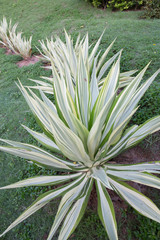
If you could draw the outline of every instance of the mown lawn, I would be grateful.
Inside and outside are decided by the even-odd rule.
[[[121,65],[121,71],[136,69],[141,69],[151,60],[151,64],[147,72],[146,77],[150,75],[160,67],[160,20],[143,20],[139,18],[142,12],[111,12],[106,10],[96,9],[82,0],[13,0],[0,0],[0,20],[5,16],[12,19],[13,23],[19,22],[19,30],[23,31],[27,37],[33,34],[33,52],[38,53],[36,46],[40,47],[38,40],[45,39],[57,34],[63,38],[63,31],[64,27],[75,39],[80,31],[83,36],[88,30],[90,38],[90,43],[94,43],[98,38],[104,29],[106,28],[101,45],[103,51],[116,36],[117,39],[112,51],[112,54],[123,47],[123,51]],[[40,62],[20,69],[15,63],[22,58],[12,55],[5,55],[5,49],[0,48],[0,137],[13,140],[34,143],[33,139],[29,136],[21,126],[21,123],[37,130],[36,124],[29,110],[29,109],[15,83],[19,77],[23,85],[30,84],[29,78],[35,79],[39,79],[39,76],[51,76],[50,72],[43,69]],[[45,239],[54,219],[57,208],[58,200],[56,200],[21,224],[1,239],[8,240],[34,240]],[[0,230],[1,232],[44,190],[43,188],[27,188],[25,189],[0,191]],[[151,239],[156,240],[160,239],[160,229],[159,225],[143,217],[138,217],[130,218],[134,211],[129,208],[127,213],[122,210],[122,215],[118,224],[120,239],[139,239],[146,240]],[[0,153],[0,186],[9,184],[24,178],[45,173],[49,174],[53,174],[53,172],[42,170],[34,165],[30,165],[24,161],[4,153]],[[160,114],[160,75],[152,85],[141,101],[141,106],[132,121],[139,124],[150,117]],[[89,209],[76,231],[70,238],[76,240],[101,240],[107,239],[105,232],[95,212]],[[142,145],[151,149],[157,141],[159,137],[149,139],[150,143],[147,147],[145,140]],[[157,204],[160,199],[156,190],[149,193]],[[124,226],[126,230],[124,237]]]

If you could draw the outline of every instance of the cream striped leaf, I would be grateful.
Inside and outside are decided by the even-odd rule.
[[[39,176],[31,178],[26,179],[3,187],[0,187],[0,189],[8,189],[24,187],[33,186],[45,186],[59,184],[65,182],[69,181],[67,180],[72,180],[72,179],[80,177],[83,174],[81,173],[75,173],[77,174],[63,175],[57,176],[59,175],[53,176]]]
[[[127,107],[126,106],[125,110],[121,116],[116,119],[115,124],[115,125],[119,125],[132,111],[137,105],[140,100],[156,77],[160,72],[160,69],[154,73],[148,80],[139,87],[133,96]]]
[[[92,176],[91,174],[92,178],[93,178],[101,182],[106,188],[111,189],[112,189],[112,188],[109,182],[108,177],[104,168],[100,167],[92,167]]]
[[[128,184],[116,181],[110,178],[109,177],[109,182],[110,182],[112,186],[118,194],[122,197],[134,208],[140,213],[145,216],[151,219],[160,223],[160,211],[154,203],[148,198],[141,193],[136,190],[130,186]]]
[[[115,128],[116,126],[116,124],[118,120],[117,118],[118,114],[119,116],[123,116],[123,114],[126,108],[131,100],[133,95],[137,88],[149,64],[135,77],[135,78],[119,95],[115,105],[110,116],[103,133],[102,140],[103,141],[107,135],[111,128],[114,123]]]
[[[97,72],[99,72],[99,71],[103,65],[105,61],[107,56],[113,45],[116,40],[115,38],[114,40],[108,47],[105,51],[100,59],[99,59],[97,67]]]
[[[49,149],[55,152],[61,153],[60,149],[59,149],[55,143],[43,133],[36,132],[23,125],[22,125],[32,136],[44,146]]]
[[[98,197],[98,213],[101,221],[107,233],[110,240],[118,240],[117,230],[117,226],[115,216],[114,207],[109,195],[105,187],[98,181],[96,181],[96,186]]]
[[[143,124],[139,126],[135,132],[135,133],[130,136],[128,140],[127,144],[125,148],[126,149],[136,144],[142,140],[143,139],[150,134],[151,134],[159,130],[160,130],[160,116],[156,116],[158,117],[153,117],[153,118],[148,120]]]
[[[88,127],[89,113],[89,82],[88,75],[84,60],[82,54],[80,54],[79,59],[77,75],[77,98],[79,105],[79,110],[83,124],[87,127]]]
[[[45,166],[48,167],[60,169],[66,169],[71,170],[71,169],[68,165],[74,166],[74,164],[68,162],[52,155],[45,151],[39,148],[32,145],[20,143],[2,139],[0,139],[0,141],[2,141],[12,146],[14,147],[12,147],[0,146],[0,150],[20,157],[26,159],[30,160],[35,163],[43,167]]]
[[[159,189],[160,189],[160,178],[157,177],[149,173],[144,172],[132,171],[122,171],[124,170],[120,171],[110,170],[109,169],[105,172],[107,172],[107,174],[117,177],[121,179],[123,179],[136,182],[142,184]],[[158,171],[157,172],[158,174]]]
[[[94,122],[95,120],[105,104],[107,103],[113,94],[115,94],[117,86],[119,74],[120,66],[120,58],[118,58],[117,62],[113,66],[110,71],[103,85],[103,86],[100,91],[97,100],[93,109],[93,116]]]
[[[81,162],[86,166],[91,166],[92,163],[84,148],[84,146],[80,138],[73,132],[67,127],[64,124],[60,119],[54,116],[53,115],[51,121],[50,125],[52,126],[52,131],[57,145],[64,155],[68,157],[70,160],[75,161]],[[73,150],[74,148],[74,152]]]
[[[59,226],[63,220],[69,210],[72,205],[79,197],[85,185],[88,180],[85,177],[84,180],[77,186],[73,188],[64,195],[59,205],[57,213],[53,224],[49,234],[47,240],[51,240]]]
[[[99,84],[100,87],[103,83],[105,81],[102,79],[104,76],[104,75],[109,68],[116,59],[120,54],[122,51],[121,50],[117,53],[106,62],[102,67],[97,77]]]
[[[39,196],[35,202],[29,207],[13,222],[0,236],[1,237],[24,220],[30,216],[41,208],[43,207],[49,202],[53,199],[62,195],[67,191],[72,188],[76,183],[77,185],[80,180],[81,182],[82,177],[77,180],[73,182],[72,183],[62,187],[55,189],[57,190],[52,190],[43,194]]]
[[[84,194],[81,198],[76,201],[70,210],[65,219],[59,235],[58,240],[67,240],[69,237],[73,232],[79,223],[84,214],[88,201],[90,194],[92,188],[93,182],[92,180],[89,180],[89,183],[87,189],[86,189]]]
[[[107,168],[111,170],[113,169],[121,171],[125,170],[132,171],[148,172],[152,172],[157,171],[155,170],[160,171],[160,161],[155,161],[157,162],[148,162],[144,163],[132,164],[119,164],[121,165],[113,164],[115,165],[111,164],[107,164],[106,167]]]
[[[90,130],[88,137],[87,143],[89,154],[92,160],[94,159],[94,155],[99,145],[101,138],[103,126],[107,117],[109,111],[111,107],[111,105],[114,99],[115,95],[116,94],[114,94],[104,106],[100,112],[93,125],[91,129]]]

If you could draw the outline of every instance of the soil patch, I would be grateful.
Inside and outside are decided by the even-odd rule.
[[[111,161],[109,161],[109,163],[114,164],[134,164],[138,163],[156,161],[160,161],[160,146],[159,142],[158,142],[154,144],[149,148],[143,148],[140,146],[136,146],[131,149],[130,149],[116,157]],[[112,200],[115,210],[115,212],[117,220],[121,218],[121,209],[127,210],[128,206],[129,205],[125,203],[125,201],[120,198],[114,191],[110,190],[107,189]],[[95,186],[94,186],[92,190],[88,205],[90,209],[95,210],[97,209],[97,196]],[[129,181],[124,181],[128,184],[142,193],[145,194],[148,192],[149,187],[144,185]]]
[[[34,56],[33,54],[33,56],[27,59],[24,59],[16,63],[16,65],[20,68],[24,66],[29,66],[29,65],[37,63],[39,60],[40,62],[40,60],[39,56]]]
[[[51,64],[48,62],[44,62],[42,68],[44,68],[46,71],[51,70]]]
[[[8,55],[16,55],[11,49],[5,48],[6,50],[5,54]]]
[[[158,145],[153,147],[154,149],[155,150],[148,148],[142,148],[141,146],[137,146],[131,149],[130,149],[116,157],[111,161],[108,163],[123,164],[134,164],[143,162],[158,161],[160,160],[160,153],[157,148],[158,147],[159,147]]]
[[[5,54],[8,55],[15,55],[15,53],[10,49],[5,46],[6,45],[0,44],[0,48],[2,48],[6,50]]]

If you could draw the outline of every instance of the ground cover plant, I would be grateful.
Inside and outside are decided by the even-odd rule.
[[[135,0],[131,1],[127,0],[129,1],[119,0],[109,0],[107,4],[107,6],[111,8],[113,10],[122,10],[120,11],[131,9],[140,9],[144,4],[144,0]]]
[[[128,1],[124,0],[87,0],[85,1],[90,1],[93,5],[95,7],[101,7],[106,8],[106,7],[111,9],[114,10],[122,10],[120,11],[131,9],[138,9],[142,7],[144,5],[145,1],[143,0],[132,0],[134,1],[126,0]]]
[[[98,213],[101,221],[108,235],[109,239],[114,240],[118,239],[117,226],[113,205],[109,193],[110,189],[114,191],[124,199],[134,208],[143,215],[152,219],[160,223],[160,211],[152,201],[144,195],[126,183],[129,180],[160,189],[160,179],[151,173],[159,173],[160,167],[159,161],[136,164],[115,164],[111,161],[121,152],[137,144],[150,134],[160,130],[160,116],[155,117],[138,126],[126,127],[138,108],[138,103],[155,78],[160,73],[160,69],[146,81],[140,85],[143,76],[147,69],[149,64],[136,76],[130,81],[120,93],[118,91],[120,79],[120,66],[121,50],[116,56],[118,59],[112,64],[111,58],[106,63],[105,59],[112,45],[107,48],[101,58],[98,58],[98,49],[102,35],[89,54],[88,33],[81,43],[79,37],[76,43],[75,50],[69,34],[65,33],[66,37],[66,45],[60,41],[60,46],[53,55],[54,61],[51,58],[53,77],[53,90],[55,103],[49,100],[44,93],[40,90],[41,99],[28,87],[28,91],[19,83],[19,87],[34,115],[43,133],[33,131],[24,125],[24,127],[30,134],[44,146],[52,151],[50,153],[33,145],[2,139],[1,141],[11,146],[0,146],[0,150],[30,160],[39,166],[57,170],[62,173],[52,176],[35,176],[7,186],[1,187],[1,189],[8,189],[31,186],[50,186],[58,184],[66,183],[39,196],[0,236],[4,235],[10,230],[55,198],[62,196],[62,198],[54,221],[47,239],[52,239],[60,225],[63,223],[59,235],[58,239],[68,239],[74,231],[83,216],[94,184],[96,185],[96,189],[98,202]],[[108,62],[111,62],[111,69],[105,78],[101,79],[108,68]],[[100,80],[100,87],[97,85]],[[68,174],[65,175],[66,170]]]
[[[141,16],[144,18],[160,18],[160,2],[157,0],[146,0],[145,3],[145,9],[144,7],[145,11],[144,14]]]
[[[124,49],[121,60],[121,72],[134,69],[140,69],[152,59],[151,65],[146,73],[146,77],[154,73],[159,67],[159,20],[140,20],[139,16],[142,12],[119,12],[113,13],[92,8],[91,6],[83,1],[69,0],[65,2],[60,0],[54,2],[49,0],[47,5],[42,1],[24,1],[24,0],[12,2],[8,0],[1,1],[0,16],[1,20],[4,14],[8,20],[12,18],[13,22],[19,22],[19,27],[24,30],[26,38],[33,34],[33,53],[38,53],[35,47],[38,41],[46,38],[50,39],[51,35],[59,34],[63,39],[63,30],[64,26],[72,34],[74,41],[77,36],[77,32],[81,32],[82,35],[88,31],[90,36],[90,41],[94,43],[98,38],[106,26],[107,28],[100,46],[103,52],[109,44],[117,37],[117,39],[111,51],[111,57],[122,48]],[[52,72],[46,71],[40,67],[40,63],[20,69],[14,64],[21,59],[17,56],[6,56],[4,49],[0,49],[0,117],[1,121],[0,132],[1,138],[9,139],[26,142],[30,144],[37,144],[33,140],[20,125],[20,123],[26,125],[36,131],[40,130],[35,122],[14,82],[18,78],[22,81],[23,85],[30,85],[28,78],[37,79],[41,76],[50,76]],[[22,211],[42,193],[47,190],[46,187],[29,187],[16,190],[4,190],[0,192],[0,209],[1,217],[0,226],[3,232],[8,226],[8,223],[14,221]],[[49,231],[49,227],[53,220],[56,213],[58,201],[51,203],[9,232],[1,239],[32,239],[32,235],[37,239],[46,238]],[[45,171],[34,165],[30,165],[21,160],[10,155],[6,155],[1,152],[0,166],[1,186],[9,184],[28,177],[32,177],[36,175],[47,174],[53,175],[55,171]],[[140,107],[137,112],[133,117],[132,124],[141,124],[149,118],[160,114],[159,78],[158,76],[140,102]],[[93,224],[96,230],[89,233],[90,239],[108,239],[94,210],[88,210],[71,239],[87,239],[88,235],[83,231],[84,227],[88,229]],[[118,219],[119,239],[125,239],[133,235],[136,227],[136,236],[132,236],[133,239],[139,236],[144,240],[146,235],[143,236],[143,230],[146,224],[145,220],[139,221],[127,214],[127,222],[123,216]],[[146,160],[158,160],[159,154],[158,145],[159,141],[158,135],[145,139],[139,147],[141,153],[145,152],[150,153]],[[153,199],[156,204],[159,205],[159,195],[153,190],[148,196]],[[152,235],[157,233],[157,227],[153,227],[154,221],[151,220],[147,222],[148,228],[152,229]],[[130,213],[134,216],[134,212],[130,209]],[[128,230],[124,235],[126,225]],[[134,223],[135,228],[132,229]],[[41,230],[38,226],[41,225]]]

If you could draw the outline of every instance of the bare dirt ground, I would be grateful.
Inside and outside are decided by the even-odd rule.
[[[21,67],[25,66],[29,66],[29,65],[37,63],[39,61],[40,61],[39,57],[34,55],[29,58],[27,59],[24,59],[16,63],[17,66],[21,68]]]
[[[138,145],[132,148],[121,154],[113,159],[110,163],[121,164],[133,164],[145,162],[160,161],[160,132],[153,134],[152,140],[154,141],[152,145],[150,141],[150,139],[146,139],[143,144]],[[132,213],[128,212],[128,207],[129,205],[117,195],[114,191],[110,190],[108,190],[110,196],[112,200],[114,206],[117,222],[121,222],[121,226],[120,237],[121,240],[126,240],[127,232],[125,221],[129,219],[134,222],[136,221],[136,218]],[[127,182],[128,184],[136,189],[140,192],[151,198],[154,202],[154,190],[157,191],[157,190],[144,185],[132,182]],[[88,205],[91,210],[96,211],[97,211],[97,197],[95,185],[92,190]],[[126,213],[127,217],[126,219],[122,217],[122,208]],[[138,239],[134,239],[132,240],[136,240]]]

